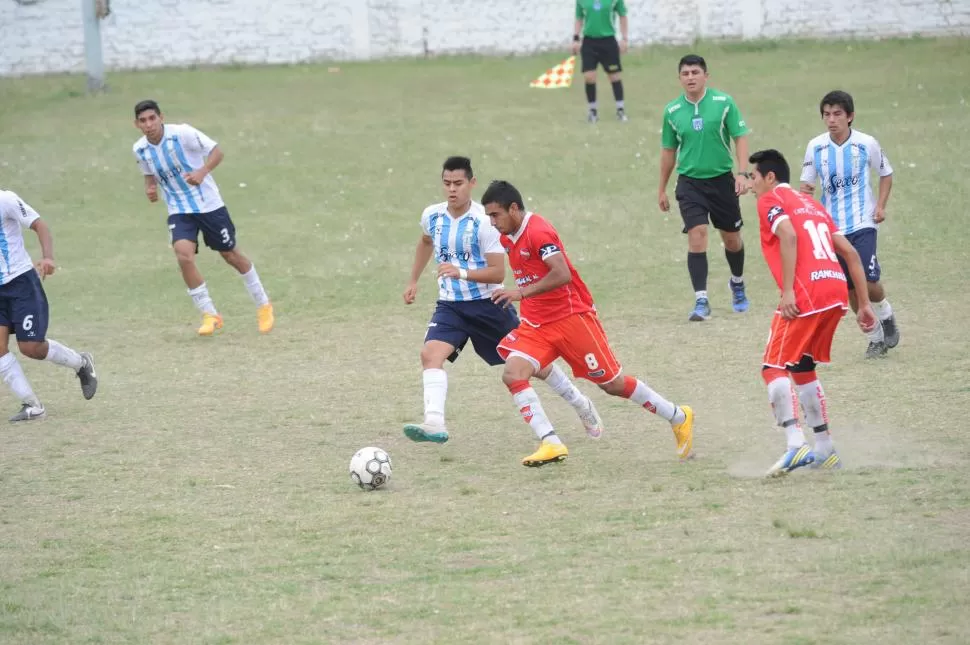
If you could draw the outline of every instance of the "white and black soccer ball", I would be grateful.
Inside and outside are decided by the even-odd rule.
[[[388,453],[382,449],[375,447],[366,447],[357,451],[351,460],[349,470],[351,480],[363,490],[374,490],[383,486],[389,481],[392,473],[391,459]]]

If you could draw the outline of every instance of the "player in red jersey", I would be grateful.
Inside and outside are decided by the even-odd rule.
[[[837,258],[842,257],[855,284],[864,284],[865,273],[857,252],[835,225],[830,215],[818,201],[789,187],[790,169],[782,154],[775,150],[763,150],[752,155],[749,162],[754,165],[752,185],[757,201],[763,254],[781,293],[763,360],[762,373],[776,421],[787,433],[787,451],[768,471],[767,476],[780,476],[804,465],[829,470],[842,466],[829,433],[825,394],[815,372],[816,364],[829,362],[832,342],[836,329],[848,306],[847,281]],[[858,323],[864,331],[872,329],[878,322],[864,289],[859,294]],[[796,391],[807,424],[814,428],[815,450],[809,447],[795,412]]]
[[[564,460],[569,452],[557,435],[528,380],[560,356],[570,365],[575,376],[592,381],[609,394],[627,398],[670,422],[676,439],[678,455],[684,460],[692,455],[693,413],[689,407],[675,405],[632,376],[624,376],[596,314],[591,294],[566,255],[564,247],[554,227],[537,213],[526,212],[520,192],[507,181],[493,181],[480,200],[492,222],[502,235],[500,240],[508,255],[516,285],[514,289],[500,289],[492,294],[492,300],[505,306],[521,300],[519,326],[500,341],[497,351],[506,360],[503,377],[523,418],[540,440],[539,450],[523,459],[523,466],[537,466]]]

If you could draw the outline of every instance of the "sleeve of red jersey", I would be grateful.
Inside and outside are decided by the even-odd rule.
[[[537,226],[534,230],[530,231],[530,249],[533,254],[544,262],[554,255],[562,253],[562,244],[557,233],[553,227],[546,222],[542,222],[542,226]]]
[[[784,220],[790,219],[788,214],[785,211],[780,201],[774,193],[766,193],[760,197],[757,203],[759,217],[762,229],[767,228],[775,235],[777,227]]]

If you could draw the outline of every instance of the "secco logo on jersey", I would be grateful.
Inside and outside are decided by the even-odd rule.
[[[450,260],[455,260],[470,261],[470,252],[453,250],[443,246],[440,251],[438,256],[440,262],[447,262]]]
[[[539,251],[540,255],[540,259],[545,260],[555,254],[560,253],[560,248],[556,244],[550,243],[544,245],[540,247]]]

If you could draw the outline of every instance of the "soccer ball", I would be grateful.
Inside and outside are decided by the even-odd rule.
[[[392,471],[391,458],[387,452],[377,447],[366,447],[357,451],[351,460],[349,470],[351,480],[363,490],[374,490],[384,485],[389,481]]]

